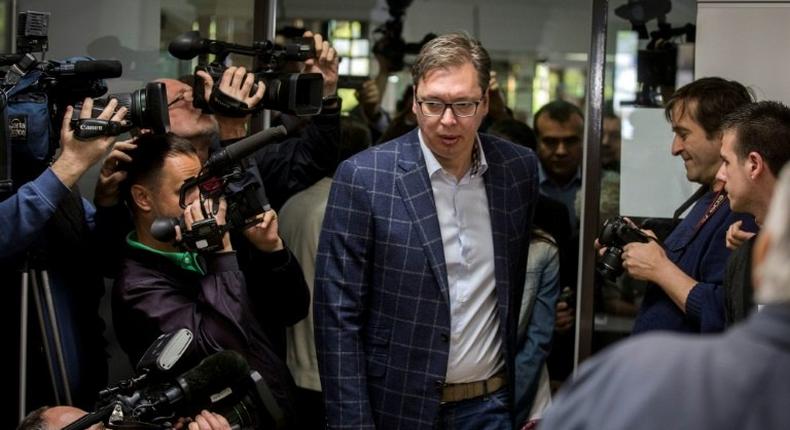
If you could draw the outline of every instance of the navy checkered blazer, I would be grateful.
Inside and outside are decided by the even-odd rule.
[[[448,360],[450,325],[450,312],[447,275],[441,235],[431,186],[417,134],[415,130],[397,139],[365,151],[342,163],[336,173],[327,206],[317,254],[314,307],[316,344],[329,428],[428,429],[435,425]],[[506,351],[506,365],[512,388],[518,307],[524,284],[531,220],[537,193],[537,160],[533,151],[481,133],[481,143],[488,165],[484,178],[492,225],[499,318]]]

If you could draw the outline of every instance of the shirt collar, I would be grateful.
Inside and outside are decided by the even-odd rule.
[[[204,275],[205,273],[196,253],[190,252],[173,252],[157,250],[138,241],[136,233],[133,231],[128,234],[126,239],[127,243],[130,247],[154,253],[163,257],[171,261],[175,264],[183,269]]]
[[[482,175],[486,172],[488,167],[487,160],[480,141],[479,134],[476,134],[472,157],[472,164],[468,173],[473,177]],[[423,136],[422,131],[418,129],[418,136],[422,152],[424,156],[429,177],[433,176],[438,171],[442,171],[443,168],[425,142]]]

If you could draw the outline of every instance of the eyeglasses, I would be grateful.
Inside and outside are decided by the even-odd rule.
[[[422,114],[426,116],[442,116],[447,108],[448,106],[456,117],[470,117],[476,114],[478,107],[482,100],[476,101],[465,101],[450,103],[446,103],[438,101],[424,101],[417,101],[417,103],[421,109]]]
[[[175,98],[168,103],[168,109],[169,109],[174,105],[182,100],[186,100],[188,92],[190,96],[190,100],[192,98],[191,95],[192,95],[191,91],[183,91],[178,94]]]

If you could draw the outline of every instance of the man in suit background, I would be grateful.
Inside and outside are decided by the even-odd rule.
[[[517,311],[524,283],[530,228],[537,191],[537,158],[531,150],[485,135],[476,132],[488,110],[489,56],[479,43],[462,34],[450,34],[433,39],[423,47],[412,70],[415,97],[412,106],[419,128],[401,137],[358,154],[339,166],[331,189],[318,250],[315,287],[316,344],[329,428],[488,429],[512,429],[511,407]]]

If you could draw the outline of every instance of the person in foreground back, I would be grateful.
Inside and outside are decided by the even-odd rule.
[[[696,429],[786,429],[790,419],[790,346],[790,259],[790,168],[786,166],[781,173],[763,230],[758,237],[753,254],[755,301],[765,305],[743,323],[735,326],[723,335],[697,336],[670,334],[649,334],[627,341],[587,362],[566,389],[560,393],[544,418],[541,429]]]

